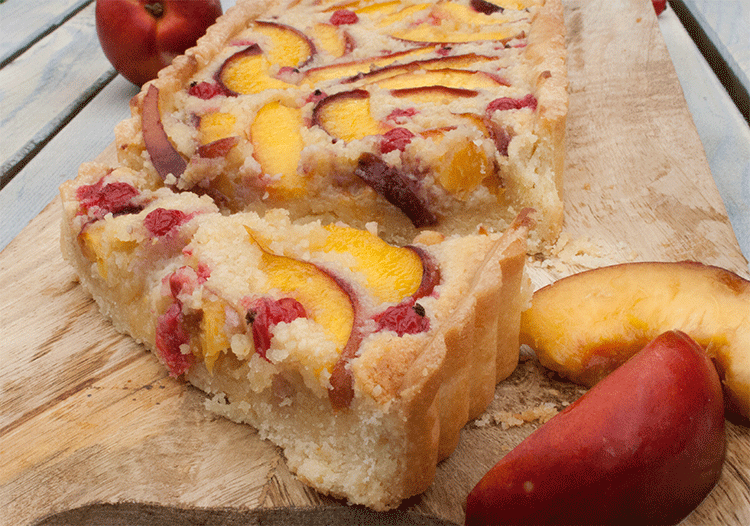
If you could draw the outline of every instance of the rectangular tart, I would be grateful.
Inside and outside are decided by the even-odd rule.
[[[536,223],[530,234],[529,252],[542,252],[555,241],[561,229],[565,121],[568,105],[564,22],[560,0],[403,0],[301,0],[280,3],[260,0],[241,0],[222,17],[193,48],[167,68],[132,101],[132,117],[115,128],[119,160],[125,166],[158,174],[168,186],[210,195],[227,211],[286,208],[294,219],[314,217],[361,227],[373,220],[389,242],[407,243],[424,227],[447,234],[475,234],[479,228],[503,232],[524,207],[536,209]]]

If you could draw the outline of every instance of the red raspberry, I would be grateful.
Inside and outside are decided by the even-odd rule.
[[[307,317],[304,307],[296,300],[292,298],[282,298],[278,300],[274,300],[269,298],[260,298],[251,303],[246,316],[248,323],[252,325],[252,329],[253,339],[256,351],[266,360],[266,352],[270,349],[271,343],[271,337],[270,330],[271,326],[283,322],[287,323],[301,317]]]
[[[76,197],[85,209],[97,208],[94,212],[97,217],[104,217],[106,214],[111,213],[116,216],[131,213],[136,213],[142,209],[131,203],[132,199],[139,195],[139,191],[130,184],[122,182],[112,182],[108,184],[104,185],[104,179],[100,179],[97,183],[79,187],[76,192]]]
[[[188,90],[188,94],[204,100],[207,100],[219,95],[223,94],[224,90],[216,83],[211,83],[204,81],[197,83],[192,83]]]
[[[354,24],[358,22],[358,15],[353,11],[342,9],[334,12],[330,19],[330,23],[337,26],[342,25]]]
[[[178,227],[189,219],[189,216],[179,210],[158,208],[147,214],[144,220],[144,224],[146,228],[152,236],[160,237],[168,234],[174,229]]]
[[[393,128],[383,135],[383,140],[380,146],[381,153],[385,154],[395,150],[403,151],[405,147],[409,144],[414,136],[414,134],[407,129],[398,127],[399,128]]]
[[[493,100],[488,106],[488,112],[508,110],[515,110],[528,107],[535,111],[537,104],[537,99],[531,94],[529,94],[520,99],[516,99],[505,97]]]
[[[397,333],[400,338],[405,334],[416,334],[428,331],[430,327],[430,321],[425,315],[424,309],[419,303],[405,302],[398,305],[387,308],[385,311],[377,315],[374,319],[378,325],[378,330],[391,330]]]
[[[195,360],[192,354],[182,354],[181,346],[189,343],[189,334],[185,328],[184,319],[180,301],[174,301],[165,313],[160,316],[157,321],[155,340],[157,353],[168,368],[171,376],[176,377],[187,371]]]

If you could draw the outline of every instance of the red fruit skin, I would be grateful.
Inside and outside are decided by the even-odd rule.
[[[171,63],[173,59],[195,44],[198,40],[222,13],[221,0],[97,0],[95,11],[97,34],[105,55],[115,69],[131,82],[139,86],[152,79],[156,78],[158,71]],[[157,17],[146,6],[161,3],[162,15]]]
[[[659,336],[631,359],[597,384],[578,400],[533,433],[496,464],[468,495],[466,525],[507,524],[596,524],[601,525],[676,524],[691,512],[714,486],[720,474],[725,453],[724,407],[721,385],[716,369],[701,347],[685,334],[672,330]]]
[[[652,0],[653,5],[657,16],[661,14],[666,8],[667,2],[667,0]]]

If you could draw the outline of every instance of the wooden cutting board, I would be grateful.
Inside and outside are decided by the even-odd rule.
[[[153,356],[106,323],[59,254],[58,238],[60,210],[57,198],[0,255],[2,351],[0,369],[0,523],[26,525],[45,515],[92,503],[132,500],[178,506],[258,508],[280,506],[341,505],[303,486],[290,474],[279,451],[246,426],[234,424],[204,410],[201,393],[169,377]],[[565,0],[569,53],[570,103],[565,184],[566,222],[557,257],[530,263],[531,277],[537,287],[576,271],[616,262],[690,259],[718,265],[748,277],[748,268],[737,244],[648,0]],[[462,523],[465,495],[496,461],[538,426],[537,414],[561,409],[585,390],[549,375],[532,359],[522,362],[511,378],[501,383],[487,417],[466,427],[457,451],[439,466],[434,484],[425,493],[406,502],[402,507]],[[720,483],[684,524],[748,526],[750,519],[750,428],[728,422],[728,452]],[[113,147],[101,154],[101,160],[114,160]]]

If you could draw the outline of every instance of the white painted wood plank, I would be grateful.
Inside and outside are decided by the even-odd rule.
[[[47,33],[55,29],[74,13],[94,0],[58,0],[45,2],[21,0],[6,0],[0,4],[0,65],[5,63],[20,50],[28,48],[30,44],[38,40]]]
[[[660,27],[677,74],[689,109],[704,148],[713,178],[725,204],[728,216],[744,256],[750,262],[750,128],[708,63],[698,49],[674,12],[670,8],[659,16]]]
[[[66,180],[75,177],[80,164],[93,159],[114,141],[113,129],[116,124],[129,116],[129,100],[139,90],[119,75],[98,95],[35,157],[0,192],[0,251],[58,194],[58,186]]]
[[[36,44],[28,51],[0,71],[0,106],[2,110],[0,117],[0,160],[2,164],[16,157],[29,142],[50,123],[60,118],[61,111],[74,108],[82,93],[109,71],[114,71],[102,52],[96,35],[93,3],[59,28]]]

